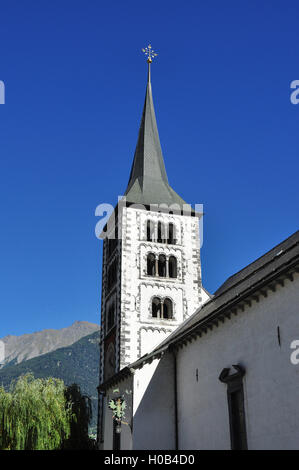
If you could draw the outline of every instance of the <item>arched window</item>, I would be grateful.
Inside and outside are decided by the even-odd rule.
[[[165,242],[165,229],[164,225],[160,220],[158,223],[157,237],[157,241],[160,243]]]
[[[154,222],[150,220],[148,220],[147,223],[147,241],[153,241],[154,239]]]
[[[175,227],[173,223],[169,223],[168,230],[168,243],[171,244],[176,244],[175,233]]]
[[[161,299],[158,297],[154,297],[152,301],[152,317],[155,318],[161,318]]]
[[[158,275],[161,277],[165,277],[166,275],[166,256],[164,255],[159,255],[158,262]]]
[[[153,318],[162,319],[172,319],[173,317],[173,305],[171,299],[167,298],[166,297],[163,301],[162,299],[158,297],[154,297],[152,301],[152,316]]]
[[[147,275],[154,276],[155,276],[156,272],[155,271],[155,255],[151,253],[147,255]]]
[[[177,276],[177,261],[175,257],[174,256],[170,256],[169,259],[169,277],[172,278],[176,278]]]
[[[170,299],[166,298],[163,303],[162,316],[163,319],[172,319],[173,315],[173,307],[172,302]]]

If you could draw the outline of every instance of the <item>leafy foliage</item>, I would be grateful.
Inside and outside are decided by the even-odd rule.
[[[75,383],[80,387],[82,393],[91,397],[92,417],[89,426],[91,432],[96,430],[97,402],[97,388],[99,377],[99,350],[98,346],[99,340],[99,331],[82,338],[70,346],[61,348],[54,351],[22,362],[18,364],[8,364],[0,370],[0,385],[3,385],[6,390],[9,390],[10,384],[21,376],[32,372],[36,378],[40,378],[55,377],[63,380],[66,385],[70,386]]]
[[[80,388],[77,384],[73,384],[67,388],[65,394],[67,402],[71,404],[71,409],[73,418],[71,422],[69,439],[64,444],[64,449],[72,449],[81,450],[88,449],[90,450],[94,448],[95,443],[88,435],[88,425],[92,417],[92,407],[90,398],[86,395],[81,394]]]
[[[94,441],[88,437],[88,426],[91,416],[91,407],[90,398],[81,394],[80,388],[74,384],[68,387],[65,386],[62,380],[53,378],[41,379],[34,379],[33,374],[29,373],[21,377],[11,385],[9,393],[0,386],[0,450],[43,450],[66,449],[94,449]]]
[[[27,374],[18,379],[11,387],[9,392],[5,392],[4,387],[0,387],[0,449],[29,450],[46,450],[59,449],[64,441],[70,436],[70,424],[72,420],[72,412],[70,404],[67,401],[65,395],[65,387],[62,380],[50,378],[46,379],[34,379],[33,374]]]

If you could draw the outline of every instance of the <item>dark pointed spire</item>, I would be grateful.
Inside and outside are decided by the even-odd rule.
[[[160,143],[153,102],[151,82],[151,64],[154,53],[150,46],[143,51],[148,55],[148,78],[144,106],[134,158],[129,181],[125,194],[128,203],[136,203],[146,205],[163,203],[168,205],[177,204],[181,207],[187,203],[181,199],[169,185]]]

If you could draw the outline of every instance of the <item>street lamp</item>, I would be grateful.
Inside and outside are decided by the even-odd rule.
[[[117,424],[115,428],[115,432],[118,434],[122,433],[121,432],[121,426],[119,422],[117,420]]]

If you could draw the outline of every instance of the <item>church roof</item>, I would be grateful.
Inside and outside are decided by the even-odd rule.
[[[258,301],[260,296],[264,297],[268,295],[267,291],[275,291],[277,284],[284,285],[286,279],[293,280],[294,273],[299,272],[299,230],[291,236],[249,265],[226,280],[219,289],[215,292],[214,296],[201,307],[153,350],[119,372],[105,383],[99,387],[104,390],[112,383],[118,382],[121,378],[131,374],[132,370],[142,367],[145,363],[150,362],[155,358],[160,356],[171,347],[183,345],[194,338],[203,334],[222,323],[233,314],[236,314],[246,306]]]
[[[211,300],[208,301],[191,316],[185,323],[181,325],[164,341],[157,348],[169,342],[178,342],[183,337],[201,327],[210,329],[212,325],[216,325],[217,319],[224,320],[224,313],[229,313],[228,318],[233,313],[237,312],[236,308],[243,308],[257,299],[259,295],[266,296],[265,292],[269,286],[271,291],[275,291],[275,283],[283,285],[283,278],[291,272],[298,270],[299,260],[299,230],[295,233],[247,266],[227,279],[214,294]]]
[[[144,105],[135,153],[128,184],[125,194],[127,203],[141,204],[147,206],[158,204],[167,204],[167,206],[175,204],[182,210],[185,204],[190,211],[191,207],[173,190],[169,184],[161,148],[154,107],[152,92],[150,68],[151,63],[148,63],[148,78]]]

